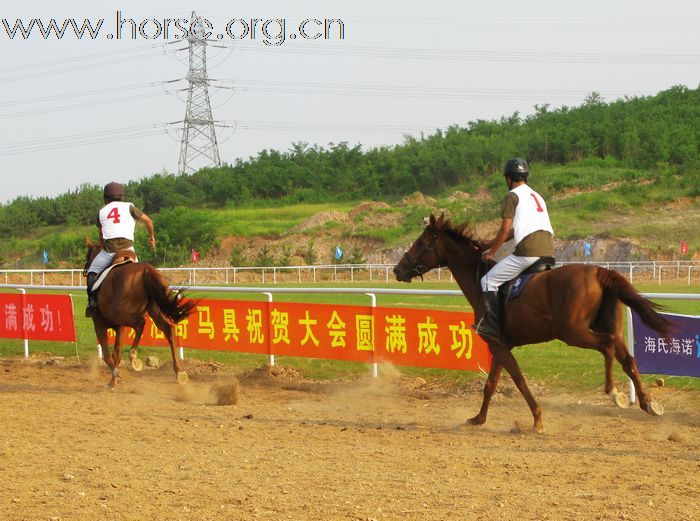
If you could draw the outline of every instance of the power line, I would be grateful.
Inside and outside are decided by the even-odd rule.
[[[94,63],[80,63],[70,66],[65,66],[55,67],[55,64],[48,62],[50,66],[54,66],[53,68],[36,70],[21,75],[6,77],[0,76],[0,83],[6,83],[55,75],[81,71],[123,63],[126,63],[158,56],[165,54],[165,49],[160,46],[162,50],[143,53],[139,55],[132,55],[110,59],[101,60]]]
[[[269,46],[253,43],[246,43],[239,41],[232,42],[221,40],[220,45],[231,46],[238,50],[246,52],[276,52],[293,54],[339,56],[370,58],[383,58],[490,62],[541,63],[575,63],[626,64],[660,65],[681,64],[700,64],[700,54],[670,54],[624,53],[566,52],[550,51],[520,51],[516,50],[502,51],[478,51],[454,49],[431,49],[365,46],[335,45],[330,41],[321,45],[308,42],[291,45]]]
[[[156,97],[167,96],[168,92],[157,92],[155,93],[150,93],[103,100],[88,101],[81,103],[66,105],[56,106],[48,108],[27,110],[25,111],[0,114],[0,120],[5,119],[17,118],[50,113],[67,111],[96,106],[101,106],[118,103],[147,99]]]
[[[30,104],[43,103],[64,100],[62,99],[78,98],[85,99],[83,98],[95,95],[134,90],[162,85],[162,81],[127,85],[102,89],[94,89],[83,91],[73,91],[66,93],[40,97],[27,98],[16,100],[4,101],[0,101],[0,107]]]
[[[301,94],[379,96],[430,99],[467,99],[490,100],[534,100],[540,102],[548,100],[558,100],[568,102],[577,102],[590,95],[591,91],[554,89],[499,89],[487,88],[483,89],[448,87],[424,87],[414,86],[330,83],[252,80],[234,80],[223,79],[214,81],[232,86],[236,92],[267,93],[294,93]],[[600,91],[599,94],[604,97],[618,97],[629,96],[630,92],[616,91]],[[633,95],[647,95],[652,93],[636,93]]]
[[[0,156],[4,156],[34,152],[40,152],[59,149],[137,138],[164,133],[164,124],[148,124],[138,126],[92,132],[65,136],[61,136],[10,143],[0,145]]]

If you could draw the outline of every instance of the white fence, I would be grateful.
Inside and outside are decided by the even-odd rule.
[[[187,285],[191,286],[201,284],[266,284],[340,282],[383,282],[388,283],[394,280],[392,271],[394,264],[331,264],[331,265],[252,267],[193,267],[159,268],[171,284]],[[671,281],[688,283],[700,282],[700,261],[638,261],[636,262],[597,262],[588,264],[603,266],[620,272],[631,281],[666,282]],[[8,269],[0,271],[0,284],[19,284],[33,286],[46,286],[50,285],[77,286],[83,284],[82,269]],[[453,281],[451,274],[445,267],[431,271],[424,276],[425,280],[436,281]],[[571,262],[558,262],[557,265],[574,264]]]
[[[281,288],[259,287],[231,287],[201,286],[187,285],[189,286],[172,286],[176,289],[181,289],[193,292],[254,293],[264,294],[271,303],[274,293],[324,294],[363,294],[370,298],[372,307],[376,307],[376,295],[389,294],[435,296],[464,296],[460,290],[432,290],[388,288],[357,288],[353,287],[339,288]],[[700,300],[700,294],[648,293],[642,293],[646,297],[652,299],[683,300]],[[627,344],[631,354],[634,355],[634,336],[632,327],[631,312],[627,309]],[[42,289],[53,290],[82,290],[82,286],[45,285]],[[0,284],[0,288],[14,289],[24,293],[29,286],[13,284]],[[629,395],[631,404],[635,403],[635,391],[633,383],[629,379]],[[24,339],[24,346],[25,357],[28,358],[29,352],[28,340]],[[375,378],[378,374],[377,365],[373,364],[372,372]],[[184,359],[184,349],[180,347],[180,358]],[[270,364],[274,366],[274,355],[270,355]]]

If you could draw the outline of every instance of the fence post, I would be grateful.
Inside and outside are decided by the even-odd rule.
[[[627,323],[627,342],[628,352],[634,357],[634,337],[632,319],[632,314],[631,310],[628,306],[626,309]],[[633,381],[628,377],[629,395],[629,401],[630,405],[634,405],[636,401],[636,393]]]
[[[274,367],[275,363],[275,356],[272,352],[272,335],[271,312],[271,304],[273,301],[273,296],[271,292],[264,292],[262,293],[268,297],[267,315],[267,319],[268,327],[267,336],[269,359],[269,365]]]
[[[24,356],[25,360],[29,358],[29,347],[27,335],[27,331],[25,317],[26,295],[26,290],[23,288],[18,289],[22,296],[21,301],[21,316],[23,328],[23,338]]]
[[[372,369],[372,377],[377,378],[378,376],[378,365],[375,359],[376,349],[376,345],[373,345],[373,349],[372,354],[373,361],[371,365]],[[370,297],[371,301],[372,312],[373,322],[373,327],[377,326],[376,325],[374,319],[374,308],[376,308],[376,295],[373,293],[366,293],[366,295]]]

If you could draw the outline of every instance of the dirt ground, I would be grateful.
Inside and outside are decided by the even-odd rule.
[[[562,395],[540,387],[535,389],[544,409],[545,435],[528,433],[532,418],[522,398],[507,384],[495,398],[485,427],[466,426],[463,421],[477,412],[481,397],[478,386],[454,388],[384,370],[385,377],[341,382],[309,382],[291,369],[260,370],[236,376],[226,375],[216,363],[188,362],[191,383],[178,387],[170,367],[138,373],[123,367],[118,390],[106,391],[107,371],[96,360],[83,365],[42,357],[0,360],[0,520],[442,520],[578,520],[700,520],[700,395],[686,390],[655,386],[652,393],[667,408],[664,417],[652,417],[636,409],[618,410],[600,394]],[[234,405],[217,405],[216,385],[239,402]]]

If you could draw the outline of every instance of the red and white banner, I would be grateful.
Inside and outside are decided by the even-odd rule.
[[[74,317],[72,301],[69,295],[14,294],[0,293],[0,338],[11,338],[36,340],[67,341],[74,342],[76,339]]]
[[[189,318],[176,325],[177,347],[331,359],[365,362],[388,362],[399,365],[478,371],[488,371],[491,364],[491,354],[486,344],[470,327],[474,320],[472,313],[421,309],[319,304],[285,303],[202,299]],[[141,341],[141,345],[168,346],[164,337],[149,318]]]

